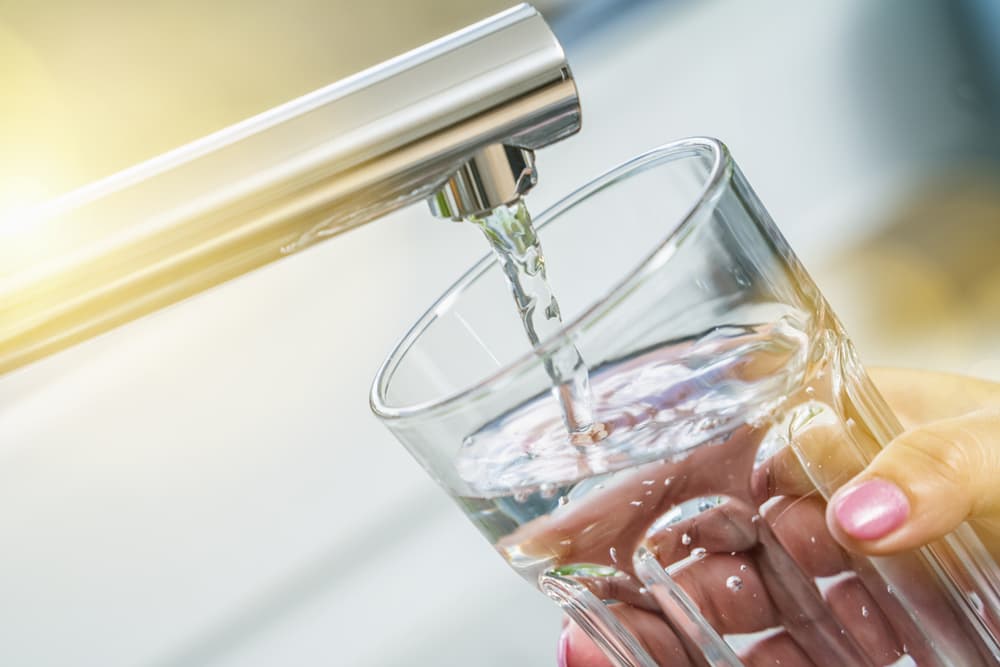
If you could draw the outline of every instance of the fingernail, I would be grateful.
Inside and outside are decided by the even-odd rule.
[[[568,667],[569,653],[569,641],[570,629],[567,625],[562,631],[559,640],[557,650],[557,663],[558,667]]]
[[[841,492],[834,501],[834,514],[839,524],[848,535],[859,540],[872,540],[882,538],[898,528],[905,522],[910,510],[907,497],[899,487],[885,480],[874,479],[865,482]]]

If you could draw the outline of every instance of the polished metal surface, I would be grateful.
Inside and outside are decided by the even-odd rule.
[[[514,201],[535,182],[532,151],[575,133],[581,127],[578,94],[561,47],[538,12],[522,5],[282,106],[4,222],[9,232],[0,248],[0,374],[278,259],[292,252],[432,195],[432,209],[451,218]]]
[[[449,178],[446,184],[428,200],[432,213],[437,216],[460,221],[472,215],[483,214],[500,206],[514,203],[537,183],[537,172],[534,166],[534,155],[532,151],[499,144],[494,144],[476,152],[473,157]]]

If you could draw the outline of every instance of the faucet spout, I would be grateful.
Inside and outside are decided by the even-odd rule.
[[[531,189],[537,182],[533,151],[499,144],[493,144],[475,152],[467,162],[449,178],[442,188],[429,198],[428,202],[434,216],[460,221],[473,215],[482,215],[500,206],[513,204]]]
[[[439,217],[458,219],[516,201],[537,182],[533,152],[578,132],[582,120],[577,89],[560,44],[536,9],[524,4],[152,160],[37,207],[0,220],[0,374],[40,358],[276,260],[306,246],[425,199]]]

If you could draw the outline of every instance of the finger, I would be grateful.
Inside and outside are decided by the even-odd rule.
[[[689,518],[665,525],[650,531],[647,535],[645,544],[661,564],[669,565],[690,555],[692,550],[700,548],[713,553],[743,552],[753,547],[757,543],[754,521],[755,512],[746,504],[730,498],[725,500],[722,504]]]
[[[942,648],[936,645],[941,638],[946,638],[944,652],[948,655],[952,664],[969,667],[993,664],[979,653],[975,632],[961,612],[954,607],[949,595],[941,586],[937,576],[920,553],[915,551],[899,554],[890,559],[880,559],[877,571],[870,559],[859,557],[852,558],[854,572],[866,591],[874,600],[892,629],[900,652],[909,655],[915,665],[936,664],[941,661]],[[850,614],[850,605],[845,605],[840,612]]]
[[[758,564],[761,577],[769,593],[783,628],[805,654],[819,664],[860,665],[865,663],[854,640],[841,625],[840,620],[833,615],[826,600],[817,591],[811,578],[805,576],[782,554],[775,543],[764,550]]]
[[[881,448],[860,420],[839,418],[829,411],[791,419],[790,444],[777,451],[754,471],[752,481],[754,497],[759,503],[774,495],[806,495],[815,488],[831,493],[845,481],[859,473],[866,462],[863,457],[873,457]],[[878,368],[868,371],[893,412],[907,428],[992,407],[1000,409],[1000,384],[952,374],[899,369]],[[832,396],[816,394],[812,397],[818,402],[799,408],[804,413],[812,406],[835,404]]]
[[[905,433],[889,444],[861,474],[837,491],[828,506],[827,521],[831,533],[849,549],[872,555],[886,555],[922,546],[951,532],[967,519],[976,520],[993,547],[999,546],[997,526],[1000,522],[1000,498],[996,481],[1000,473],[1000,410],[992,409],[931,423]]]
[[[715,631],[723,635],[755,633],[782,624],[766,587],[752,560],[748,557],[713,554],[702,558],[692,557],[688,560],[674,565],[670,577]],[[665,586],[652,586],[651,591],[668,617],[673,613],[682,613],[667,599],[671,591]],[[683,618],[672,618],[682,628],[684,624]]]
[[[595,563],[631,571],[631,556],[654,522],[672,507],[687,500],[711,494],[740,493],[747,480],[738,473],[749,466],[763,430],[742,426],[721,442],[701,447],[679,462],[659,461],[643,465],[617,476],[600,487],[592,488],[584,497],[571,500],[551,513],[523,525],[499,541],[496,546],[502,551],[556,564]]]
[[[772,453],[754,469],[751,478],[751,491],[756,502],[761,503],[776,495],[807,496],[820,491],[829,494],[864,468],[866,455],[872,457],[880,450],[875,440],[856,420],[843,419],[822,403],[809,402],[795,408],[795,412],[789,416],[788,438],[786,444]]]
[[[807,656],[787,632],[782,631],[758,641],[748,648],[741,652],[741,658],[747,667],[815,667],[815,663]]]
[[[604,601],[616,601],[634,607],[658,613],[659,610],[654,600],[646,593],[644,588],[630,575],[624,572],[619,571],[612,574],[605,574],[601,576],[581,574],[565,575],[584,586],[597,598]],[[587,568],[580,568],[585,572]]]
[[[813,496],[806,498],[779,498],[764,507],[763,516],[775,537],[808,580],[814,582],[839,626],[853,639],[866,655],[888,658],[883,665],[899,658],[902,653],[900,636],[893,625],[888,622],[886,607],[874,597],[855,572],[857,566],[827,532],[825,522],[825,506],[821,498]],[[893,611],[902,612],[894,607],[888,607]],[[890,595],[889,602],[897,603]],[[884,590],[884,585],[879,582],[879,588]]]
[[[954,374],[891,368],[869,368],[868,373],[893,412],[900,420],[905,428],[910,429],[922,424],[958,416],[986,408],[1000,408],[1000,384],[984,380]]]
[[[876,664],[889,664],[898,659],[903,653],[902,644],[883,610],[875,601],[871,594],[857,577],[851,577],[834,584],[826,593],[825,597],[836,618],[858,644],[866,656],[874,660]]]
[[[814,496],[797,498],[784,496],[777,498],[762,508],[762,515],[779,543],[802,572],[810,578],[834,576],[850,568],[846,554],[827,532],[825,518],[825,506],[822,499]]]
[[[658,615],[626,605],[612,605],[609,609],[640,643],[658,665],[669,665],[673,667],[693,667],[697,663],[692,662],[681,641],[664,620]],[[613,667],[612,663],[596,644],[575,623],[570,622],[564,629],[560,639],[558,655],[560,667]]]

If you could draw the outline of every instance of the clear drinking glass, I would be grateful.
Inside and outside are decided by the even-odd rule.
[[[668,144],[623,164],[571,194],[537,219],[550,280],[566,317],[563,332],[532,350],[516,317],[506,282],[492,256],[481,260],[436,302],[393,351],[377,375],[372,392],[372,409],[519,573],[560,604],[617,665],[988,665],[1000,659],[999,569],[968,526],[920,552],[889,558],[862,558],[840,549],[826,530],[825,501],[901,429],[868,379],[839,323],[721,143],[697,137]],[[610,435],[595,444],[575,444],[566,437],[543,359],[568,340],[576,344],[591,371],[594,411]],[[462,558],[442,545],[441,558]]]

